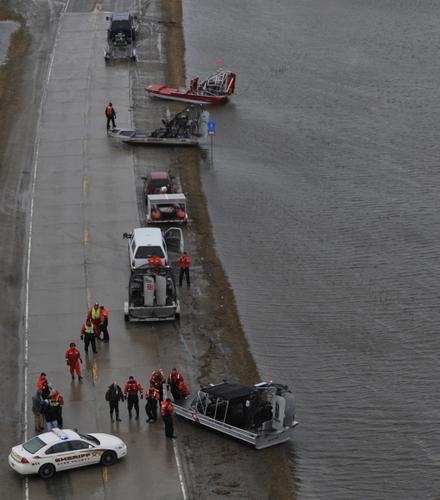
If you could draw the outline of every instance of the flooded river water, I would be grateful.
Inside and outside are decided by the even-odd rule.
[[[440,246],[439,88],[440,5],[432,1],[365,0],[278,0],[270,3],[259,0],[183,0],[187,77],[208,75],[222,58],[226,68],[238,72],[236,95],[228,105],[211,111],[217,123],[213,167],[204,169],[203,182],[214,227],[217,248],[236,295],[240,316],[262,378],[286,382],[295,389],[299,427],[290,446],[291,471],[298,498],[365,499],[440,498],[439,392]]]

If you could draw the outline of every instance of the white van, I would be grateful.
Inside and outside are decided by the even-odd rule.
[[[160,258],[163,265],[169,265],[168,251],[173,252],[178,252],[182,253],[184,249],[184,245],[183,234],[181,228],[171,227],[162,233],[160,228],[149,228],[136,228],[130,233],[124,233],[123,237],[128,239],[129,264],[131,269],[135,269],[148,264],[151,257],[156,256]]]

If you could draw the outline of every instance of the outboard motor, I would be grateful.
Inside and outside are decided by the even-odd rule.
[[[284,421],[283,423],[285,427],[290,427],[293,425],[295,413],[295,403],[293,394],[289,392],[285,392],[283,396],[284,396],[286,402],[285,411],[285,416]]]

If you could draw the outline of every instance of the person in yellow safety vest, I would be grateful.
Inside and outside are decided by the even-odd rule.
[[[166,400],[161,402],[161,415],[165,425],[165,433],[166,437],[171,438],[177,437],[174,435],[173,416],[174,408],[171,403],[171,399],[167,398]]]
[[[117,127],[115,123],[116,113],[113,107],[112,102],[109,102],[109,103],[105,109],[105,113],[107,120],[107,130],[109,130],[111,121],[113,128]]]
[[[90,319],[87,319],[85,324],[82,325],[80,334],[81,338],[84,342],[85,354],[88,355],[88,347],[91,343],[93,352],[97,355],[96,344],[96,332],[95,327]]]
[[[95,303],[93,307],[89,309],[87,315],[87,319],[91,320],[92,324],[94,325],[96,334],[99,336],[101,320],[101,312],[100,308],[99,303]]]

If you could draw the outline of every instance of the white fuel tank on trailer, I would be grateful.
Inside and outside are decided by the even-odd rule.
[[[151,276],[146,275],[143,277],[144,295],[144,305],[147,306],[154,306],[155,286],[154,278]]]
[[[156,304],[160,306],[162,306],[166,305],[166,278],[165,276],[157,275],[156,278]]]

